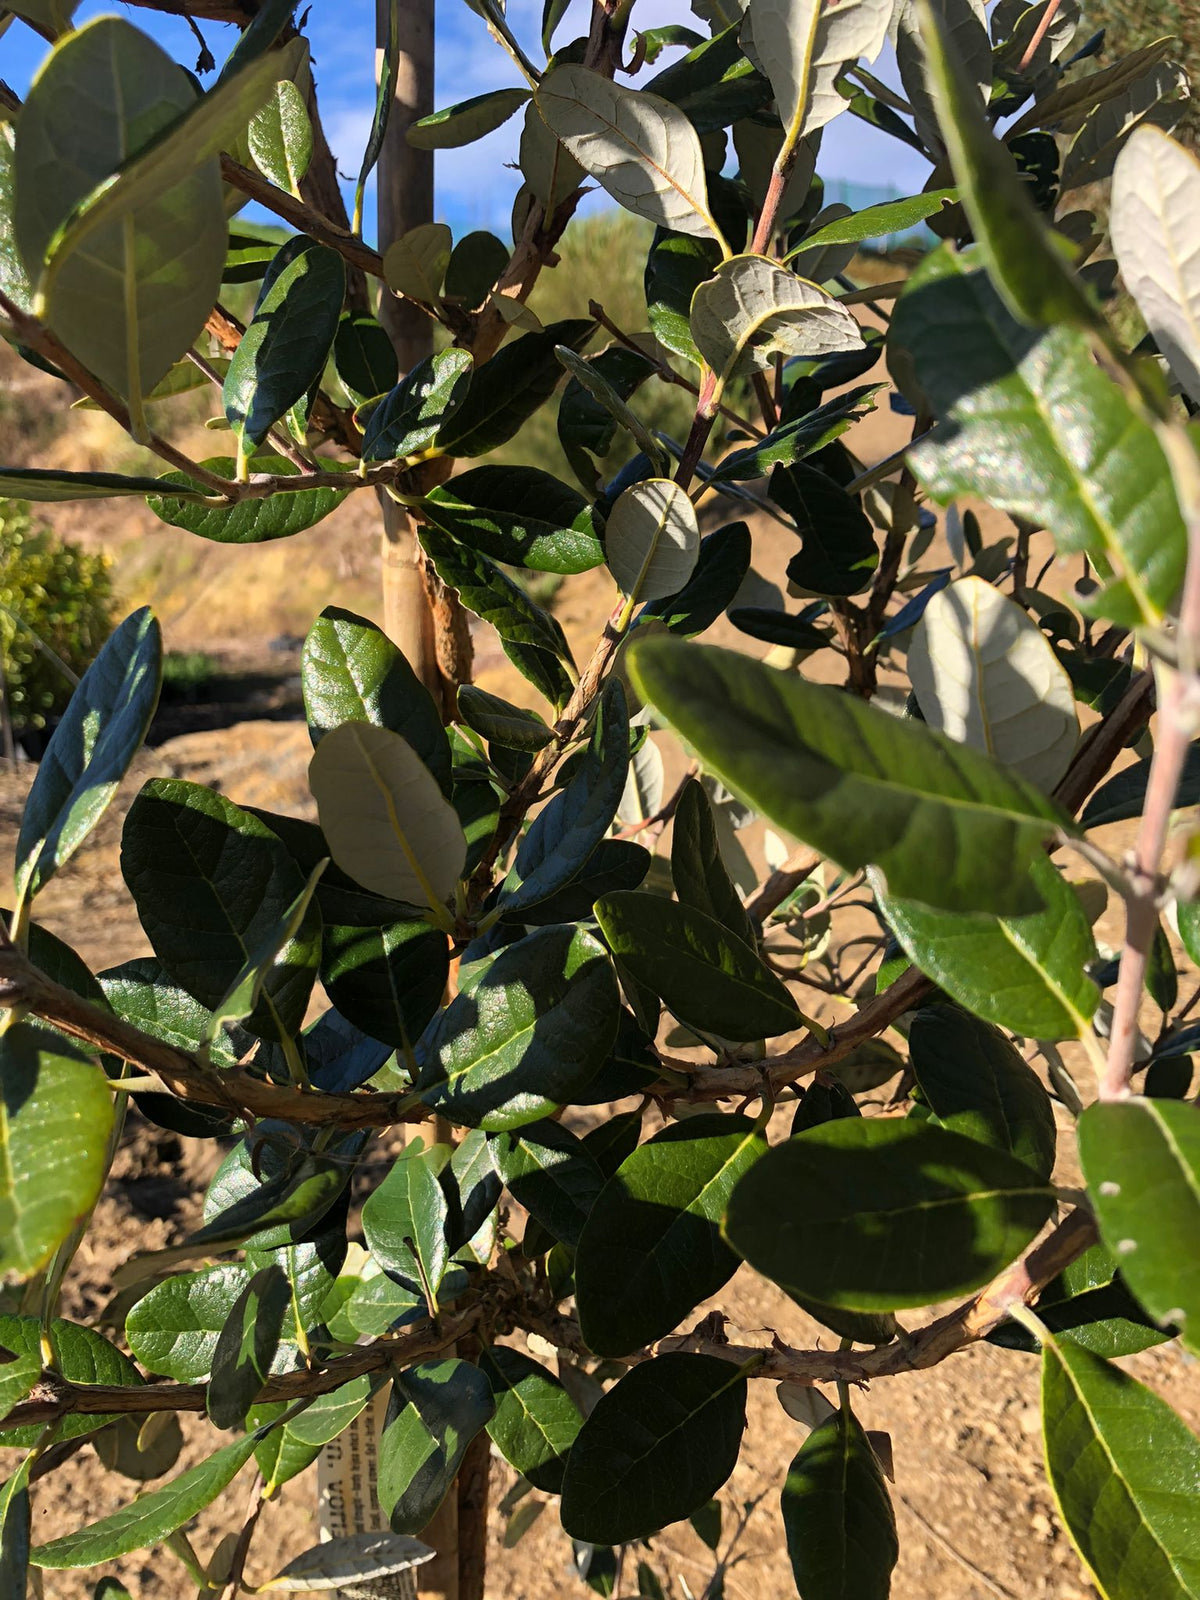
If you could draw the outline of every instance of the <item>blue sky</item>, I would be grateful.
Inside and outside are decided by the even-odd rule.
[[[326,132],[343,174],[354,181],[374,107],[374,0],[312,0],[305,32],[309,38]],[[521,120],[519,115],[485,140],[464,149],[437,154],[437,211],[458,233],[487,226],[507,240],[512,200],[520,181],[517,173],[504,171],[503,162],[515,160]],[[492,40],[482,19],[461,0],[437,0],[436,102],[440,107],[495,88],[518,85],[519,77],[504,51]],[[868,186],[857,202],[918,191],[928,176],[928,164],[914,152],[845,113],[826,132],[820,165],[823,177]],[[76,13],[77,22],[102,14],[121,14],[153,35],[182,63],[194,66],[197,45],[184,24],[137,7],[83,0]],[[0,75],[22,94],[48,49],[24,24],[14,23],[0,40]],[[542,0],[509,0],[507,14],[512,28],[533,60],[541,60],[539,40]],[[637,0],[632,26],[646,29],[670,21],[694,22],[682,0]],[[555,37],[560,43],[585,30],[589,0],[574,0]],[[217,24],[200,24],[218,64],[233,45],[236,30]],[[372,205],[368,200],[365,232],[370,236]],[[678,58],[672,51],[661,62]]]

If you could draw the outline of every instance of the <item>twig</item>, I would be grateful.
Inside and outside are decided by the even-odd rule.
[[[452,1318],[444,1316],[438,1324],[426,1320],[313,1369],[302,1369],[272,1377],[264,1387],[257,1403],[285,1402],[327,1394],[355,1378],[392,1367],[401,1367],[443,1350],[479,1321],[483,1309],[477,1304]],[[30,1397],[11,1410],[0,1423],[0,1430],[47,1422],[69,1414],[147,1414],[160,1411],[204,1412],[209,1385],[172,1383],[132,1385],[75,1384],[45,1372]]]
[[[354,266],[376,278],[384,279],[383,257],[352,233],[339,227],[301,200],[223,153],[221,160],[221,172],[224,180],[317,242],[335,250]]]
[[[868,1383],[874,1379],[929,1369],[966,1345],[979,1341],[1009,1316],[1014,1305],[1031,1303],[1039,1292],[1097,1240],[1095,1225],[1087,1211],[1075,1210],[1037,1245],[980,1292],[925,1327],[871,1350],[796,1350],[776,1342],[768,1347],[734,1345],[713,1336],[707,1319],[692,1333],[668,1336],[624,1359],[630,1366],[662,1353],[680,1351],[707,1354],[750,1368],[748,1376],[775,1381]],[[477,1302],[436,1325],[428,1320],[316,1367],[272,1377],[262,1391],[260,1403],[298,1400],[328,1393],[354,1378],[391,1367],[401,1367],[447,1348],[481,1320],[484,1306]],[[171,1383],[134,1385],[75,1384],[45,1372],[32,1394],[0,1420],[0,1431],[54,1420],[67,1414],[146,1414],[163,1410],[197,1412],[205,1410],[208,1385]],[[519,1302],[506,1307],[506,1317],[515,1325],[542,1332],[561,1348],[589,1355],[574,1319]]]
[[[25,312],[4,294],[0,292],[0,308],[8,319],[17,342],[30,348],[50,361],[78,388],[93,400],[128,432],[133,432],[132,420],[127,407],[107,390],[38,320]],[[150,434],[143,442],[171,466],[186,473],[196,481],[217,493],[225,495],[230,487],[226,481],[202,467],[157,434]]]
[[[933,1541],[940,1548],[999,1600],[1018,1600],[1014,1594],[994,1580],[963,1553],[897,1488],[892,1491],[894,1495]]]
[[[1061,0],[1047,0],[1044,12],[1032,37],[1018,64],[1018,72],[1025,72],[1029,67],[1037,51],[1051,27],[1060,8]]]
[[[811,875],[821,863],[821,857],[813,857],[807,847],[801,845],[785,861],[781,867],[772,872],[746,904],[746,910],[752,922],[760,928],[769,915],[783,903],[793,891]]]
[[[1159,665],[1160,682],[1158,732],[1149,774],[1143,813],[1129,867],[1131,893],[1126,897],[1126,921],[1106,1067],[1099,1081],[1099,1097],[1103,1102],[1128,1099],[1138,1039],[1138,1018],[1150,952],[1158,925],[1157,908],[1161,888],[1160,867],[1176,799],[1200,705],[1200,677],[1195,654],[1200,647],[1200,473],[1190,438],[1172,423],[1158,427],[1159,438],[1170,464],[1189,544],[1178,625],[1179,669]]]

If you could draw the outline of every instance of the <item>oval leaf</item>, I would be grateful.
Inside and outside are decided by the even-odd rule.
[[[573,1538],[595,1544],[615,1544],[645,1538],[701,1509],[727,1480],[736,1462],[745,1424],[746,1378],[735,1364],[704,1355],[668,1353],[639,1364],[600,1399],[585,1422],[571,1450],[563,1485],[561,1511],[563,1529]]]
[[[772,1150],[753,1166],[734,1191],[723,1226],[726,1238],[752,1266],[788,1290],[838,1309],[885,1311],[923,1305],[968,1292],[988,1282],[1032,1240],[1054,1207],[1055,1192],[1009,1155],[927,1123],[845,1117],[810,1128]]]
[[[109,638],[77,686],[39,764],[23,813],[17,844],[15,881],[19,897],[31,900],[88,835],[106,809],[146,733],[158,702],[162,665],[162,646],[159,625],[150,609],[145,606],[128,617]]]
[[[1080,1158],[1103,1238],[1137,1297],[1161,1323],[1179,1324],[1183,1341],[1192,1352],[1200,1352],[1200,1107],[1174,1100],[1137,1098],[1122,1103],[1096,1104],[1086,1109],[1079,1121]]]
[[[425,906],[449,919],[443,908],[461,874],[466,861],[466,840],[456,814],[411,744],[399,734],[363,722],[346,722],[324,734],[309,766],[309,783],[318,807],[322,830],[337,866],[366,888],[394,900]]]
[[[1077,1039],[1087,1031],[1099,999],[1099,990],[1085,969],[1096,957],[1095,943],[1082,901],[1050,860],[1041,856],[1034,859],[1030,877],[1045,903],[1042,910],[1018,917],[997,917],[984,913],[948,913],[886,895],[876,874],[870,874],[881,910],[909,958],[950,996],[979,1017],[1027,1037],[1043,1040]]]
[[[1078,742],[1079,728],[1071,682],[1044,633],[1021,608],[980,577],[967,577],[952,583],[931,599],[913,634],[908,653],[908,671],[925,722],[961,743],[984,751],[1049,793],[1065,773]]]
[[[697,349],[723,382],[771,367],[777,356],[811,359],[842,351],[863,348],[862,334],[852,314],[816,285],[763,256],[746,254],[721,263],[713,277],[699,285],[692,300],[690,326]]]
[[[695,569],[701,545],[695,511],[687,492],[671,480],[649,479],[624,491],[613,506],[606,527],[606,560],[616,582],[631,603],[660,599],[674,594],[686,584]]]
[[[660,639],[633,646],[631,674],[642,695],[660,710],[724,783],[777,824],[850,870],[875,862],[887,874],[889,890],[947,910],[1019,914],[1038,909],[1039,901],[1027,871],[1042,842],[1055,826],[1069,826],[1047,798],[985,757],[911,721],[902,721],[854,698],[723,650]],[[928,871],[931,858],[942,864],[937,875]]]
[[[633,891],[609,895],[595,902],[595,915],[615,958],[637,981],[657,993],[671,1011],[689,1026],[730,1040],[753,1040],[776,1036],[804,1025],[805,1019],[781,981],[770,971],[755,949],[705,913],[651,893]]]
[[[542,78],[535,95],[535,105],[542,118],[579,164],[623,207],[677,233],[722,237],[709,209],[703,155],[699,138],[685,114],[670,102],[647,92],[624,88],[588,68],[571,64],[556,66]]]
[[[738,1257],[721,1238],[718,1227],[735,1184],[768,1147],[761,1131],[746,1117],[703,1113],[667,1127],[627,1157],[596,1199],[580,1237],[575,1264],[576,1301],[583,1339],[598,1356],[624,1356],[670,1332],[687,1314],[726,1283],[738,1266]]]
[[[781,1510],[796,1587],[803,1600],[888,1600],[891,1574],[899,1554],[895,1517],[880,1467],[870,1442],[847,1405],[814,1429],[790,1464],[781,1497]]]

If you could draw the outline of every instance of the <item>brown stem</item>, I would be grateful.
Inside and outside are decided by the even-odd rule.
[[[127,407],[107,390],[38,320],[25,312],[5,295],[0,292],[0,308],[8,319],[17,342],[25,345],[51,362],[78,388],[128,431],[132,432],[132,421]],[[220,494],[227,494],[230,486],[226,481],[202,467],[157,434],[151,434],[145,442],[151,450],[173,467],[186,473],[196,481]]]
[[[1130,892],[1126,897],[1126,925],[1106,1064],[1100,1080],[1099,1095],[1104,1102],[1128,1098],[1138,1036],[1137,1023],[1150,952],[1158,925],[1157,910],[1161,889],[1160,868],[1200,700],[1200,471],[1190,437],[1174,422],[1159,425],[1159,439],[1170,465],[1187,535],[1187,557],[1176,638],[1178,666],[1159,665],[1160,684],[1158,728],[1141,821],[1129,868]]]
[[[771,1347],[734,1345],[712,1335],[708,1319],[693,1333],[669,1336],[625,1359],[631,1364],[664,1352],[681,1350],[708,1354],[743,1365],[754,1363],[749,1375],[759,1379],[867,1383],[873,1379],[929,1369],[966,1345],[982,1339],[1009,1316],[1014,1306],[1029,1303],[1098,1238],[1094,1222],[1087,1210],[1077,1209],[983,1290],[919,1330],[869,1351],[797,1350],[775,1343]],[[427,1321],[315,1368],[272,1377],[262,1392],[261,1402],[292,1401],[327,1393],[360,1375],[406,1365],[447,1348],[477,1324],[483,1312],[478,1304],[437,1326]],[[68,1414],[145,1414],[163,1410],[203,1412],[208,1385],[175,1383],[132,1385],[73,1384],[46,1372],[30,1397],[13,1408],[0,1423],[0,1430],[49,1422]],[[509,1324],[543,1331],[563,1348],[589,1355],[573,1319],[537,1313],[536,1307],[511,1306]]]
[[[773,169],[749,249],[751,254],[766,254],[774,235],[779,211],[798,153],[798,141],[794,140],[784,146]]]
[[[799,846],[780,868],[770,875],[747,902],[746,909],[751,921],[761,927],[767,918],[820,864],[820,858],[812,856],[807,847]]]
[[[1018,64],[1018,71],[1023,72],[1027,70],[1043,40],[1046,36],[1060,8],[1061,0],[1047,0],[1044,12],[1030,41]]]
[[[717,405],[718,381],[715,373],[708,371],[704,375],[691,428],[675,476],[675,481],[684,489],[688,488],[701,459],[715,420]]]
[[[446,1348],[477,1322],[482,1312],[477,1305],[451,1318],[443,1316],[437,1324],[427,1320],[315,1368],[304,1368],[269,1379],[259,1398],[259,1403],[286,1402],[327,1394],[359,1376],[409,1364]],[[28,1399],[12,1409],[0,1423],[0,1430],[26,1425],[47,1423],[67,1414],[147,1414],[163,1410],[204,1412],[208,1385],[171,1383],[130,1385],[74,1384],[46,1371]]]
[[[287,222],[298,231],[338,252],[351,265],[376,278],[383,279],[383,261],[381,255],[348,230],[340,227],[302,201],[224,153],[221,158],[221,172],[224,180]]]
[[[1055,798],[1069,814],[1075,814],[1107,773],[1121,751],[1146,723],[1153,711],[1154,697],[1153,673],[1146,671],[1135,676],[1119,702],[1101,721],[1093,725],[1084,736],[1068,770],[1055,791]]]

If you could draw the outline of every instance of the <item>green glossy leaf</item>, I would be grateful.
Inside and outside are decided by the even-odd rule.
[[[541,717],[534,712],[513,704],[474,685],[461,685],[458,691],[458,708],[462,721],[490,742],[512,750],[535,752],[553,741],[553,732]]]
[[[411,124],[405,132],[408,143],[417,148],[430,150],[456,148],[473,143],[503,125],[529,100],[529,90],[521,88],[507,88],[487,92],[423,117]]]
[[[209,1009],[218,1006],[235,980],[304,889],[304,878],[281,841],[257,818],[202,785],[175,780],[152,780],[143,787],[126,818],[122,839],[121,867],[147,937],[168,974]],[[265,980],[260,1001],[246,1025],[255,1036],[273,1038],[298,1032],[312,988],[320,949],[320,917],[312,906],[297,933]]]
[[[970,251],[957,256],[944,249],[926,259],[897,304],[889,338],[913,359],[919,384],[941,422],[909,455],[920,480],[940,502],[971,493],[1004,511],[1052,527],[1060,555],[1088,554],[1105,586],[1088,600],[1088,610],[1125,625],[1158,622],[1175,598],[1182,578],[1186,541],[1165,457],[1152,429],[1096,363],[1086,334],[1064,324],[1039,332],[1013,320]]]
[[[525,911],[560,891],[575,879],[604,839],[615,818],[627,780],[629,740],[628,717],[623,690],[617,680],[610,680],[602,692],[588,749],[570,781],[539,813],[522,841],[514,863],[504,881],[500,901],[501,915],[518,920]]]
[[[396,385],[399,376],[398,359],[390,338],[380,322],[371,313],[343,311],[335,339],[333,357],[335,369],[343,385],[354,400],[359,403],[384,395]]]
[[[590,1212],[580,1238],[575,1261],[576,1302],[584,1341],[600,1356],[624,1356],[671,1332],[701,1301],[716,1293],[737,1269],[738,1257],[720,1237],[719,1226],[735,1184],[768,1147],[761,1131],[746,1117],[703,1113],[667,1127],[631,1153],[602,1190]]]
[[[251,118],[247,132],[249,150],[256,166],[276,186],[297,195],[313,154],[313,133],[304,97],[294,82],[285,78],[275,84],[273,96]]]
[[[583,1421],[577,1406],[558,1379],[542,1365],[512,1348],[492,1345],[484,1350],[480,1364],[493,1390],[495,1411],[486,1428],[494,1443],[509,1464],[534,1487],[556,1495],[561,1489],[566,1460]]]
[[[324,733],[309,765],[309,784],[318,807],[321,827],[337,867],[364,887],[391,900],[429,907],[440,924],[450,925],[444,906],[464,868],[467,844],[457,815],[419,754],[405,736],[367,721],[346,721]],[[418,724],[423,740],[427,730]]]
[[[586,359],[564,349],[556,353],[571,374],[559,404],[557,426],[558,438],[574,473],[588,491],[595,493],[602,485],[593,457],[605,458],[611,450],[620,427],[635,440],[660,472],[666,464],[663,448],[628,404],[630,397],[656,371],[653,360],[641,351],[614,344]]]
[[[686,584],[674,594],[649,603],[641,614],[646,618],[659,617],[670,631],[684,637],[696,636],[712,625],[735,598],[749,570],[751,557],[751,536],[746,522],[735,522],[726,525],[701,540],[695,568]]]
[[[647,260],[645,275],[645,290],[649,327],[661,344],[671,352],[699,366],[701,358],[693,340],[689,320],[692,297],[699,284],[709,279],[721,260],[720,249],[714,240],[661,229],[656,232]]]
[[[290,1300],[288,1280],[278,1265],[269,1265],[254,1273],[237,1299],[215,1344],[211,1380],[207,1398],[209,1420],[219,1429],[239,1426],[269,1376],[278,1348]]]
[[[365,1275],[343,1304],[342,1316],[355,1334],[375,1338],[423,1313],[424,1297],[420,1291],[410,1288],[382,1271],[371,1275]]]
[[[606,838],[596,847],[581,870],[549,898],[525,909],[520,915],[526,926],[546,926],[554,923],[583,921],[593,916],[595,903],[602,896],[615,892],[639,888],[652,866],[652,856],[646,848],[630,841]],[[592,1104],[596,1086],[595,1079],[584,1090],[588,1102]]]
[[[645,892],[626,892],[607,896],[596,903],[595,914],[614,957],[641,983],[660,996],[669,1009],[686,1025],[730,1040],[751,1040],[777,1036],[803,1026],[804,1019],[785,987],[760,958],[755,949],[710,916],[694,908]]]
[[[363,426],[362,460],[400,460],[420,454],[432,444],[440,429],[463,405],[472,384],[473,362],[469,353],[452,347],[420,361],[368,411]]]
[[[481,306],[488,299],[508,264],[510,253],[508,247],[495,234],[485,230],[476,230],[465,235],[456,243],[447,267],[443,292],[446,296],[457,300],[467,307]],[[510,301],[510,310],[520,313],[519,303]],[[539,326],[534,318],[533,327]],[[498,297],[494,304],[505,297]]]
[[[1100,322],[1081,285],[1043,222],[1010,150],[995,135],[960,53],[959,42],[931,4],[924,0],[922,39],[937,111],[937,121],[961,194],[962,203],[992,282],[1014,315],[1031,324],[1073,324],[1087,328]],[[983,54],[990,55],[984,33]]]
[[[42,502],[53,502],[98,499],[133,495],[152,496],[158,491],[160,480],[147,477],[126,476],[101,472],[75,472],[51,469],[7,467],[0,469],[0,493],[6,497]]]
[[[564,372],[554,352],[559,344],[575,350],[585,344],[595,326],[589,319],[573,319],[552,323],[540,332],[528,332],[504,347],[476,371],[467,398],[439,430],[436,439],[437,448],[450,456],[483,456],[508,441],[554,392]]]
[[[339,1436],[363,1410],[380,1380],[364,1375],[317,1398],[289,1422],[264,1434],[255,1450],[256,1462],[264,1477],[267,1492],[271,1492],[297,1475],[316,1459],[324,1445]],[[283,1415],[288,1407],[278,1402],[253,1407],[247,1424],[260,1430]]]
[[[909,1030],[910,1061],[923,1101],[937,1124],[1010,1154],[1027,1165],[1042,1180],[1049,1178],[1054,1166],[1057,1130],[1049,1096],[1036,1074],[1002,1032],[955,1007],[937,1004],[919,1008]]]
[[[435,1297],[449,1261],[447,1199],[437,1178],[446,1154],[445,1146],[425,1150],[420,1140],[414,1140],[405,1147],[363,1207],[362,1224],[368,1248],[385,1271],[419,1292],[427,1286]]]
[[[102,382],[130,401],[135,423],[141,414],[140,395],[149,392],[198,335],[219,293],[227,243],[217,148],[182,149],[180,132],[212,111],[208,95],[198,100],[188,75],[147,35],[123,18],[103,17],[64,37],[38,74],[21,112],[16,155],[15,237],[26,268],[45,299],[45,317],[62,341]],[[53,258],[52,282],[42,278],[44,265]],[[264,94],[276,64],[267,62]],[[225,110],[227,97],[218,96],[217,112]],[[143,184],[147,167],[156,181]]]
[[[35,1458],[30,1453],[0,1489],[0,1586],[5,1594],[21,1600],[27,1594],[30,1538],[31,1534],[31,1505],[28,1493],[29,1474]]]
[[[802,461],[788,466],[776,466],[771,477],[771,499],[793,519],[802,541],[801,548],[789,561],[786,575],[795,586],[810,593],[842,598],[869,588],[879,561],[874,529],[858,501],[823,471]]]
[[[540,929],[501,951],[488,965],[479,982],[456,997],[425,1034],[424,1045],[431,1082],[423,1082],[425,1103],[452,1121],[489,1130],[516,1128],[546,1116],[571,1103],[598,1071],[614,1042],[619,1004],[615,974],[602,946],[588,933],[567,925]]]
[[[545,472],[529,466],[483,466],[455,476],[448,484],[433,491],[422,504],[422,514],[449,537],[504,564],[557,573],[583,572],[604,562],[604,549],[598,537],[586,501],[577,492]]]
[[[1147,757],[1122,769],[1098,788],[1082,811],[1079,821],[1081,828],[1089,828],[1138,817],[1142,814],[1152,759]],[[1176,809],[1200,803],[1200,742],[1188,746],[1174,805]]]
[[[727,1480],[736,1462],[745,1423],[746,1378],[736,1365],[706,1355],[668,1353],[638,1364],[597,1402],[576,1439],[569,1456],[563,1485],[561,1513],[564,1530],[573,1538],[593,1543],[620,1543],[645,1538],[701,1509]]]
[[[421,1363],[395,1375],[387,1416],[378,1442],[378,1501],[394,1532],[416,1534],[429,1523],[454,1479],[463,1456],[474,1435],[491,1419],[493,1408],[491,1389],[485,1374],[467,1362],[450,1359]]]
[[[806,235],[801,244],[791,251],[785,260],[789,260],[801,252],[833,244],[856,243],[907,231],[959,200],[958,189],[944,187],[907,198],[876,204],[829,222]]]
[[[875,874],[871,874],[881,910],[909,958],[954,999],[981,1018],[1031,1038],[1054,1040],[1080,1037],[1088,1028],[1100,995],[1085,967],[1096,958],[1095,942],[1080,898],[1048,859],[1038,858],[1033,862],[1032,880],[1045,901],[1044,909],[1024,916],[1002,918],[983,913],[949,913],[934,911],[916,901],[888,897]]]
[[[846,1404],[834,1416],[812,1431],[790,1464],[781,1497],[781,1511],[797,1592],[806,1600],[887,1600],[899,1549],[895,1518],[880,1466],[868,1438]]]
[[[1135,1295],[1159,1322],[1180,1325],[1183,1343],[1194,1352],[1200,1349],[1200,1106],[1167,1099],[1134,1099],[1123,1102],[1095,1104],[1079,1120],[1080,1158],[1103,1238]]]
[[[0,1179],[0,1275],[27,1278],[44,1266],[75,1225],[87,1216],[98,1197],[107,1171],[107,1144],[113,1121],[113,1101],[100,1065],[65,1041],[61,1034],[24,1022],[12,1022],[0,1039],[0,1147],[5,1153]]]
[[[129,961],[98,975],[101,995],[117,1016],[185,1052],[196,1052],[202,1047],[211,1012],[169,977],[161,964],[153,957]],[[160,1126],[191,1137],[210,1138],[231,1131],[233,1113],[182,1101],[167,1093],[148,1092],[132,1097],[145,1116]],[[236,1028],[211,1041],[209,1060],[218,1067],[231,1067],[251,1051],[253,1036]],[[31,956],[45,971],[45,963],[31,940]]]
[[[699,133],[704,134],[727,126],[766,108],[771,98],[771,86],[744,55],[738,26],[723,26],[711,39],[693,40],[691,49],[652,78],[646,87],[683,110]]]
[[[77,686],[39,764],[26,803],[16,847],[15,885],[20,899],[30,901],[86,838],[106,809],[143,740],[157,705],[161,678],[162,645],[160,629],[152,612],[145,606],[129,616],[109,638]]]
[[[722,781],[780,826],[852,871],[873,861],[887,874],[890,891],[950,910],[990,910],[1000,914],[1028,913],[1040,902],[1027,872],[1043,840],[1063,818],[1044,796],[985,757],[911,721],[902,721],[858,700],[723,650],[665,640],[649,640],[633,646],[630,671],[640,692],[663,713]],[[927,867],[932,852],[945,867],[934,878]]]
[[[1048,1474],[1064,1523],[1105,1600],[1190,1600],[1200,1594],[1200,1536],[1195,1515],[1196,1496],[1200,1491],[1200,1442],[1167,1403],[1127,1373],[1068,1341],[1044,1340],[1042,1400]]]
[[[245,499],[226,506],[198,503],[197,497],[162,492],[163,484],[201,491],[183,472],[168,472],[156,481],[157,493],[148,496],[148,506],[161,520],[212,541],[225,544],[254,544],[289,537],[316,524],[338,507],[350,491],[327,486],[278,492],[262,499]],[[286,458],[262,454],[255,457],[255,469],[273,476],[298,476],[299,468]],[[236,474],[236,459],[217,456],[200,463],[208,470],[231,480]],[[340,464],[332,460],[322,460],[322,470],[340,471]]]
[[[534,602],[488,558],[448,537],[436,527],[422,525],[420,529],[421,542],[443,581],[458,592],[463,604],[493,626],[505,642],[533,648],[556,657],[569,659],[569,651],[560,626],[553,617]]]
[[[293,250],[290,242],[282,248],[289,258],[266,291],[230,363],[223,389],[224,411],[230,426],[247,447],[257,447],[290,407],[302,399],[323,370],[336,336],[345,290],[345,262],[336,251],[307,241],[301,249]]]
[[[488,1140],[496,1172],[518,1203],[546,1230],[571,1248],[576,1246],[586,1218],[605,1181],[600,1168],[581,1140],[558,1124],[547,1120],[524,1126],[517,1131],[494,1134]]]
[[[314,896],[318,880],[329,862],[321,861],[314,869],[304,887],[274,926],[251,952],[225,994],[213,1010],[205,1029],[205,1048],[227,1026],[245,1023],[258,1007],[268,978],[285,953],[289,951],[303,931],[311,932],[310,908],[314,909]]]
[[[719,922],[747,944],[754,945],[754,927],[721,858],[720,845],[712,805],[702,784],[697,779],[688,779],[681,792],[675,812],[672,838],[671,865],[672,881],[680,903]]]
[[[702,151],[697,133],[682,110],[657,95],[626,88],[581,65],[557,65],[541,79],[535,97],[536,109],[574,158],[622,206],[640,216],[683,233],[722,237],[710,211]]]
[[[325,608],[306,636],[302,657],[301,674],[307,720],[315,744],[329,731],[347,722],[370,723],[403,736],[446,793],[450,786],[450,751],[439,714],[429,693],[403,655],[378,626],[352,612],[333,606]]]
[[[54,1352],[56,1369],[66,1381],[79,1385],[138,1386],[144,1381],[129,1358],[93,1329],[61,1318],[52,1319],[49,1329],[49,1342]],[[0,1317],[0,1345],[18,1358],[0,1368],[4,1386],[12,1383],[10,1376],[35,1365],[39,1375],[42,1368],[42,1331],[39,1317],[4,1315]],[[80,1438],[116,1421],[116,1414],[73,1412],[58,1420],[57,1439]],[[45,1429],[41,1424],[4,1429],[0,1437],[5,1446],[30,1447],[36,1445]],[[9,1392],[4,1390],[7,1405]]]
[[[158,1489],[143,1494],[131,1504],[75,1532],[34,1548],[30,1556],[34,1565],[44,1568],[67,1569],[93,1566],[159,1543],[192,1519],[226,1489],[252,1455],[260,1437],[255,1431],[217,1451]]]
[[[845,1118],[815,1126],[769,1151],[740,1181],[729,1204],[723,1231],[731,1244],[752,1266],[791,1292],[811,1297],[835,1309],[887,1311],[926,1304],[968,1292],[989,1281],[1032,1240],[1054,1207],[1055,1193],[1014,1157],[927,1122]]]
[[[1131,1294],[1110,1253],[1098,1243],[1075,1260],[1039,1294],[1035,1307],[1039,1321],[1057,1338],[1071,1340],[1106,1360],[1132,1354],[1163,1342],[1173,1334],[1158,1327]],[[1037,1352],[1041,1344],[1024,1325],[1009,1319],[988,1335],[989,1341],[1006,1348]]]
[[[835,397],[816,409],[794,420],[785,421],[764,438],[731,452],[708,477],[709,484],[746,481],[768,476],[775,467],[787,467],[823,449],[838,438],[873,408],[880,384],[861,385]]]
[[[396,1048],[413,1044],[441,1005],[449,973],[449,946],[444,932],[423,922],[395,921],[383,911],[377,923],[324,924],[320,978],[332,1004],[350,1022],[370,1036]]]

